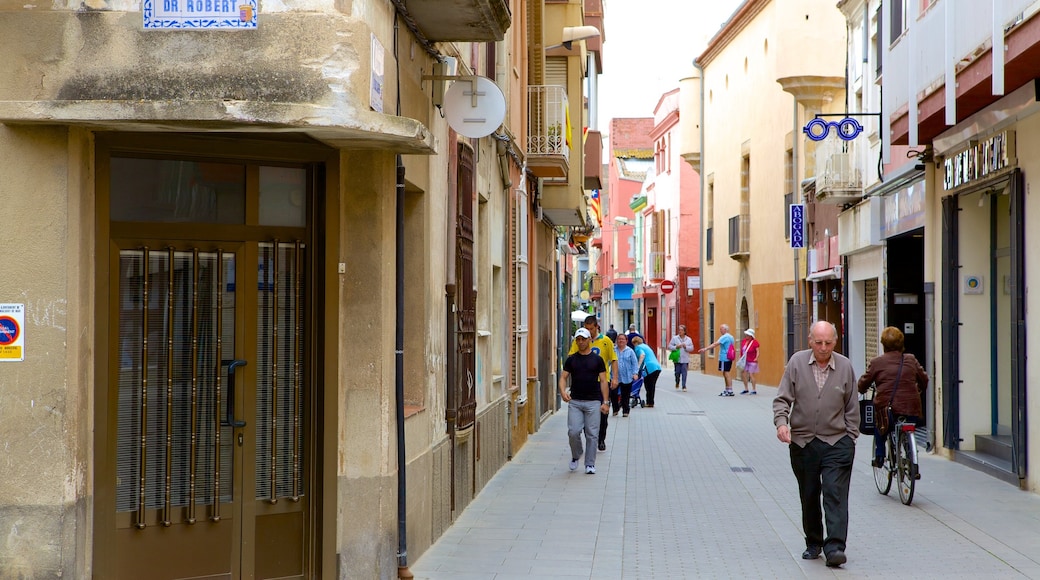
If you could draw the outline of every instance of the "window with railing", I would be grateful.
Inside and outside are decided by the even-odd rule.
[[[568,132],[570,125],[567,115],[568,97],[564,87],[552,85],[529,86],[529,104],[527,152],[533,155],[561,155],[569,159],[570,144]]]
[[[713,262],[713,238],[714,240],[713,231],[713,227],[706,228],[705,241],[705,258],[706,262],[711,263]]]
[[[793,202],[794,193],[789,193],[784,195],[784,203],[785,209],[784,213],[785,225],[785,239],[789,241],[791,232],[790,213],[790,209]]]
[[[785,185],[784,206],[785,210],[782,217],[785,223],[785,239],[790,239],[790,225],[788,217],[789,216],[790,206],[793,202],[795,186],[794,149],[787,149],[785,153]]]
[[[648,263],[648,271],[650,282],[658,283],[665,279],[665,256],[663,252],[653,252],[653,251],[648,254],[649,265]]]
[[[748,255],[749,250],[749,237],[750,239],[749,224],[750,220],[748,215],[737,215],[729,219],[729,252],[730,256],[735,258]]]

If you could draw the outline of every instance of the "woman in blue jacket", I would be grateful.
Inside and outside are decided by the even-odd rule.
[[[662,367],[659,362],[652,349],[644,343],[643,337],[636,333],[632,338],[633,349],[638,358],[639,368],[645,373],[644,386],[646,393],[646,407],[650,408],[654,407],[654,400],[657,381],[662,371]]]

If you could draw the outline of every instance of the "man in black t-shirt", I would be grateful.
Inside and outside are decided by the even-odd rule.
[[[605,414],[609,409],[606,367],[602,357],[592,352],[591,345],[591,335],[586,328],[578,328],[574,337],[578,350],[569,356],[564,363],[559,382],[559,390],[563,401],[568,403],[568,435],[572,458],[569,465],[570,470],[576,470],[583,451],[581,436],[585,433],[585,474],[595,474],[596,445],[601,414]],[[568,378],[570,378],[570,387],[568,391]]]

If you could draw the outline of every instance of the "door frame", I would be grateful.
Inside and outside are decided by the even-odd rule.
[[[336,497],[336,451],[338,443],[338,376],[339,296],[336,275],[339,258],[340,202],[339,152],[301,135],[224,135],[98,132],[94,136],[94,189],[82,195],[93,200],[94,264],[83,277],[93,281],[83,298],[93,302],[93,419],[90,449],[86,450],[93,498],[88,508],[91,531],[83,546],[89,553],[91,574],[95,577],[112,577],[115,559],[116,505],[114,478],[116,466],[116,429],[111,428],[115,408],[109,398],[110,371],[109,358],[118,347],[118,329],[111,327],[112,314],[109,301],[112,249],[109,210],[109,160],[113,153],[128,152],[264,163],[290,162],[311,165],[313,201],[308,207],[310,228],[306,242],[314,253],[307,289],[310,316],[306,340],[317,349],[308,362],[307,373],[314,378],[313,396],[306,400],[311,421],[305,454],[310,458],[308,479],[313,487],[306,517],[304,567],[307,577],[330,577],[336,573],[336,518],[325,513],[336,514]],[[227,239],[227,233],[213,238]]]

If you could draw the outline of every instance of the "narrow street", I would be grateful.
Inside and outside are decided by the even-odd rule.
[[[553,416],[494,478],[455,523],[411,568],[416,578],[438,580],[574,579],[779,578],[1040,578],[1040,498],[947,459],[922,453],[921,476],[912,506],[901,505],[895,486],[887,497],[877,493],[869,464],[872,436],[859,437],[850,501],[849,562],[841,569],[828,569],[822,559],[804,562],[796,484],[784,445],[777,441],[771,419],[771,403],[777,389],[760,385],[758,396],[717,397],[723,380],[690,372],[689,393],[675,391],[668,368],[661,377],[655,409],[634,409],[629,418],[611,417],[606,451],[598,454],[596,475],[568,471],[566,408]]]

